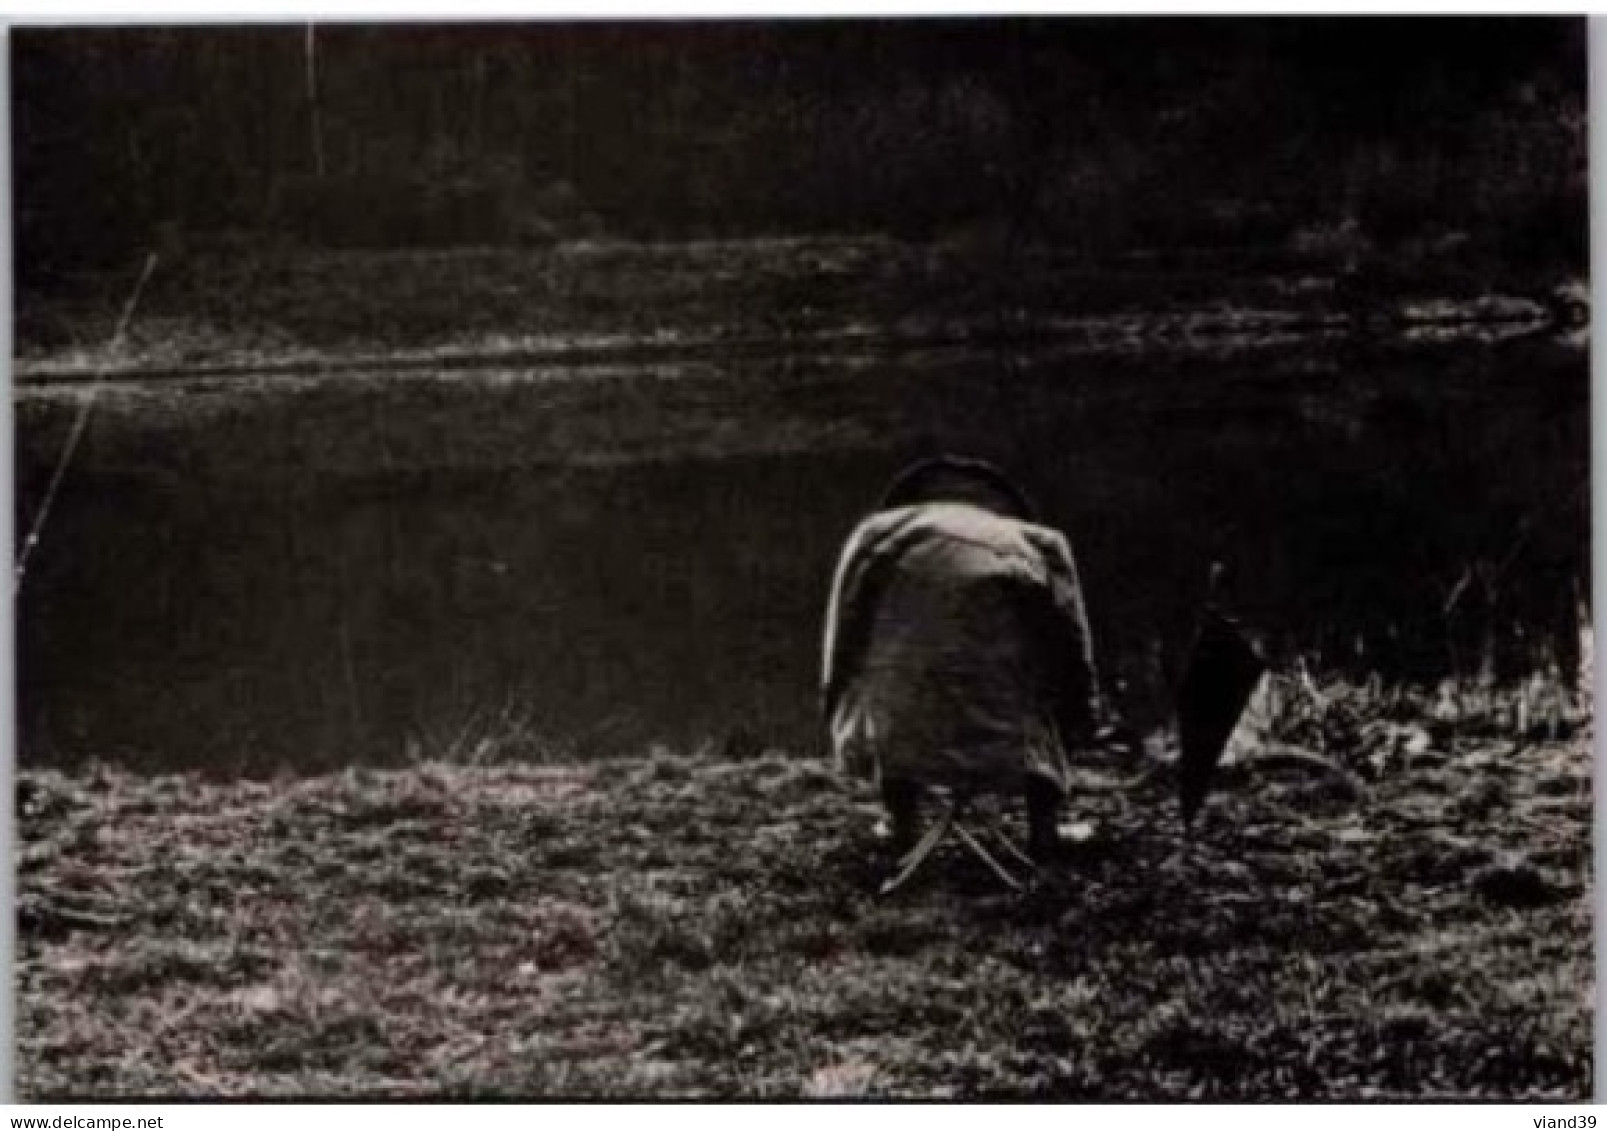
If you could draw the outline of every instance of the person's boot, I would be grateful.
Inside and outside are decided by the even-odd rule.
[[[1058,827],[1059,810],[1062,798],[1059,790],[1043,780],[1031,779],[1025,788],[1029,831],[1028,853],[1036,863],[1043,866],[1058,858],[1061,848]]]
[[[890,846],[896,859],[901,859],[914,847],[918,840],[919,788],[915,782],[902,779],[888,779],[882,783],[882,796],[889,815],[891,830]]]

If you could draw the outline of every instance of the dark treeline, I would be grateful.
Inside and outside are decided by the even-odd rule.
[[[1105,251],[1144,247],[1245,246],[1465,244],[1502,260],[1582,268],[1585,256],[1585,21],[1546,19],[1226,19],[1216,18],[360,26],[27,30],[13,34],[16,233],[23,284],[126,257],[156,242],[224,236],[359,248],[528,243],[592,234],[653,238],[847,230],[926,238],[978,226]]]

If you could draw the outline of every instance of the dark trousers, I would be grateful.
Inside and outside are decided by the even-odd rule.
[[[1024,790],[1029,829],[1029,852],[1036,861],[1045,862],[1055,854],[1059,846],[1057,823],[1062,793],[1048,781],[1034,776],[1028,779]],[[913,847],[918,837],[918,823],[921,788],[918,782],[908,779],[884,779],[881,787],[882,797],[892,823],[892,846],[895,854],[901,856]]]

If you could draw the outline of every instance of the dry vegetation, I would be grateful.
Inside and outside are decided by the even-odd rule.
[[[977,864],[952,853],[899,896],[876,899],[885,853],[874,837],[875,808],[814,759],[778,751],[657,751],[582,765],[424,762],[411,769],[260,781],[136,776],[111,767],[21,774],[19,1090],[30,1098],[150,1095],[948,1097],[1151,1099],[1582,1098],[1591,1094],[1590,713],[1540,682],[1502,694],[1462,686],[1415,694],[1290,676],[1264,697],[1191,843],[1180,835],[1165,772],[1125,781],[1143,758],[1109,753],[1087,768],[1071,814],[1071,855],[1024,898],[1001,894]]]

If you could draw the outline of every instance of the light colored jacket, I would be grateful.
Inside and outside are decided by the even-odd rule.
[[[1090,740],[1099,711],[1091,641],[1078,574],[1065,536],[1048,527],[1009,518],[967,503],[935,502],[877,512],[858,525],[846,544],[835,574],[826,619],[822,681],[823,707],[835,758],[842,770],[860,777],[909,779],[979,791],[1018,791],[1032,774],[1065,789],[1068,751]]]

